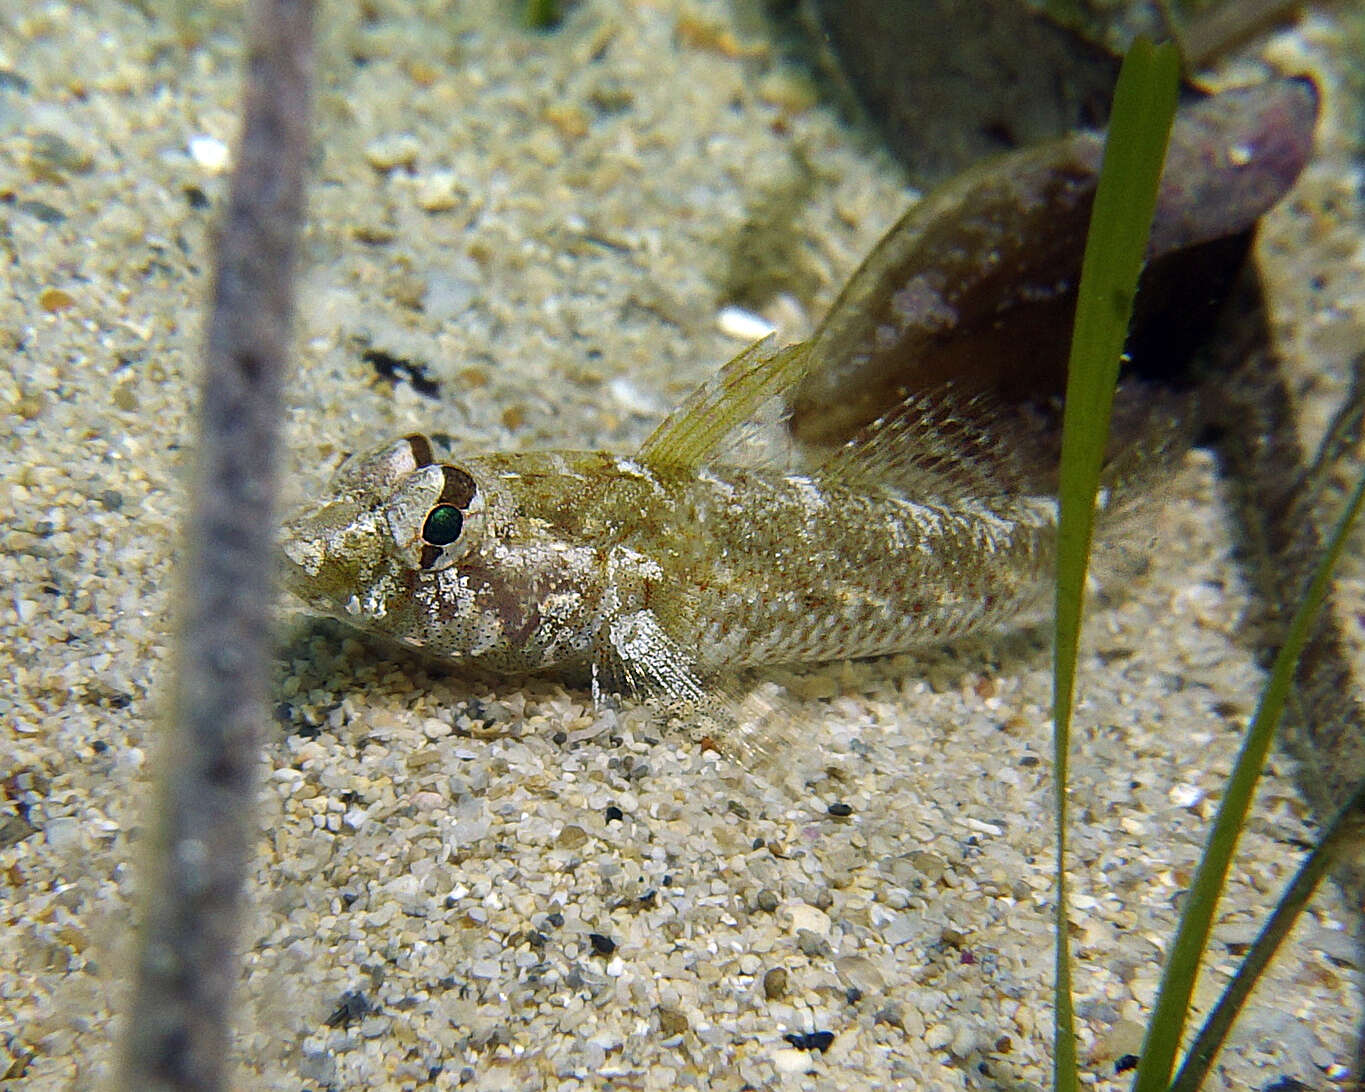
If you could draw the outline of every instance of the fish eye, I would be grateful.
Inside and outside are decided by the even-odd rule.
[[[435,574],[451,568],[478,546],[486,514],[484,499],[474,478],[465,470],[445,464],[434,464],[413,469],[411,465],[422,457],[420,438],[409,437],[390,447],[393,463],[407,468],[379,499],[378,506],[392,545],[405,565],[421,574]]]
[[[438,547],[445,547],[455,542],[460,536],[464,523],[464,517],[459,508],[452,504],[443,504],[433,507],[428,514],[422,528],[421,537],[427,544]]]

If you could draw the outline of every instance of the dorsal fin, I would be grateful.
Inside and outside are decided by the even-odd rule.
[[[804,375],[809,351],[806,342],[775,348],[771,335],[749,346],[725,365],[715,376],[701,385],[658,426],[637,452],[636,459],[645,465],[694,472],[716,456],[733,432],[753,416],[762,404],[789,391]]]
[[[758,420],[764,407],[781,409],[784,398],[811,366],[809,342],[774,348],[770,337],[746,348],[683,401],[641,446],[635,458],[648,466],[694,472],[709,463],[776,466],[812,473],[829,481],[857,488],[889,487],[922,497],[986,499],[1031,485],[1041,471],[1022,453],[1036,449],[1023,441],[1028,425],[1017,418],[1017,407],[1000,405],[989,394],[960,392],[950,384],[908,398],[839,447],[825,450],[798,444],[795,452],[767,450],[792,441],[784,427]],[[760,434],[765,430],[779,435],[765,445],[759,437],[751,445],[746,429]]]
[[[849,440],[816,461],[816,474],[827,482],[857,489],[888,487],[918,499],[987,501],[1013,494],[1049,492],[1055,468],[1055,452],[1043,452],[1035,433],[1041,422],[1032,422],[1016,407],[1003,404],[987,393],[966,393],[946,384],[936,390],[908,395],[893,409],[862,428]]]

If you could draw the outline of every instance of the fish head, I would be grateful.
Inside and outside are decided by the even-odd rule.
[[[337,469],[322,501],[304,509],[284,525],[285,584],[314,610],[444,660],[479,659],[490,666],[534,670],[580,656],[591,641],[590,632],[597,621],[580,610],[584,571],[592,566],[590,551],[568,549],[545,529],[544,522],[527,516],[498,462],[473,457],[454,464],[434,460],[431,441],[417,433],[370,452],[351,456]]]

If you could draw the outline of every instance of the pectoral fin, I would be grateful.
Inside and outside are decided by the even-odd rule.
[[[772,683],[754,683],[735,674],[702,675],[694,659],[667,633],[651,611],[642,610],[614,619],[607,628],[594,664],[594,696],[599,699],[609,693],[628,694],[652,707],[663,718],[685,725],[690,736],[728,757],[757,786],[778,786],[791,799],[809,800],[805,773],[799,757],[821,756],[817,745],[818,729],[806,711]]]

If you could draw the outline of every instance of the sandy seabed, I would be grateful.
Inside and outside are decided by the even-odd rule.
[[[820,773],[808,799],[794,798],[635,711],[597,715],[586,692],[551,681],[518,682],[426,668],[283,604],[278,706],[262,757],[262,825],[246,933],[237,1063],[239,1088],[1035,1088],[1049,1083],[1052,849],[1048,647],[1041,628],[925,653],[782,676],[811,718],[810,752],[792,760]],[[728,255],[764,196],[799,179],[805,202],[791,226],[813,298],[770,308],[786,335],[804,335],[857,262],[914,196],[871,138],[845,127],[766,40],[720,4],[579,2],[556,34],[526,34],[506,4],[324,6],[313,183],[300,304],[300,365],[289,394],[289,500],[316,497],[341,454],[419,429],[449,434],[471,450],[601,446],[628,453],[676,401],[740,347],[719,328]],[[18,1088],[88,1088],[108,1074],[128,964],[139,843],[170,667],[173,588],[206,280],[237,110],[240,29],[235,5],[201,6],[187,24],[110,0],[29,5],[0,16],[0,240],[4,519],[0,613],[0,891],[0,1067]],[[1263,674],[1240,621],[1252,607],[1212,457],[1196,450],[1172,484],[1147,571],[1090,616],[1073,770],[1076,994],[1087,1086],[1126,1088],[1116,1063],[1137,1048],[1177,910]],[[1359,166],[1346,153],[1342,29],[1317,15],[1236,63],[1249,79],[1275,65],[1318,71],[1328,92],[1321,156],[1266,228],[1265,259],[1278,338],[1311,398],[1305,429],[1319,428],[1365,332]],[[1259,1090],[1284,1077],[1321,1089],[1346,1082],[1360,1018],[1358,912],[1329,884],[1317,896],[1237,1029],[1209,1087]],[[1206,1009],[1314,834],[1286,759],[1273,759],[1235,866],[1198,997]],[[1345,577],[1362,583],[1359,538]]]

